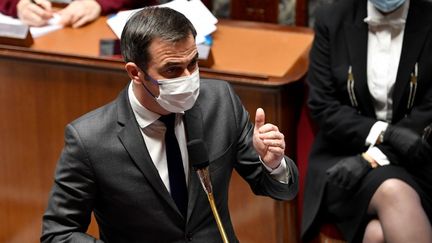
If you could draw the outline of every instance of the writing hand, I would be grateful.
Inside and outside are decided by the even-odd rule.
[[[73,28],[77,28],[82,26],[88,23],[93,21],[100,16],[101,12],[101,7],[97,1],[93,0],[76,0],[71,2],[68,6],[58,12],[61,18],[61,24],[65,26],[72,26]]]
[[[253,144],[255,149],[260,156],[264,163],[271,168],[275,169],[279,166],[281,162],[284,155],[285,145],[284,135],[279,131],[278,127],[274,125],[269,123],[265,123],[265,114],[263,109],[259,108],[256,110],[255,123],[253,138]]]
[[[31,26],[42,26],[47,24],[49,20],[52,16],[51,2],[44,0],[20,0],[17,5],[17,13],[19,18],[22,22]]]

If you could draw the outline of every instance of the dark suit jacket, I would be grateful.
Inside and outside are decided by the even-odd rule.
[[[99,225],[101,241],[109,242],[200,242],[222,242],[205,193],[195,172],[191,171],[189,181],[189,198],[187,218],[182,216],[164,185],[150,157],[128,100],[126,88],[114,102],[87,114],[67,126],[66,131],[66,143],[57,166],[54,185],[47,210],[43,218],[42,242],[68,242],[74,240],[93,243],[94,239],[84,233],[88,226],[92,210]],[[185,113],[185,129],[202,129],[210,160],[209,166],[216,204],[230,242],[237,241],[230,218],[228,206],[228,188],[233,168],[248,182],[254,193],[268,196],[281,200],[291,199],[296,195],[298,188],[297,170],[291,159],[285,157],[291,175],[290,184],[284,184],[275,180],[265,171],[252,145],[253,127],[249,120],[248,114],[228,83],[215,80],[202,80],[199,98],[193,108]]]
[[[367,55],[368,25],[363,21],[367,14],[367,0],[342,0],[324,8],[318,13],[315,28],[315,37],[310,56],[310,63],[308,79],[310,91],[308,101],[312,116],[319,126],[319,131],[311,151],[305,188],[304,211],[302,226],[302,235],[307,238],[310,229],[316,229],[317,217],[323,195],[326,182],[326,170],[342,158],[358,154],[366,150],[365,141],[372,125],[377,121],[371,97],[367,83]],[[432,36],[432,4],[422,0],[411,0],[403,41],[402,51],[393,96],[393,118],[391,123],[411,129],[419,133],[432,121]],[[418,85],[413,107],[407,108],[410,85],[410,76],[414,69],[416,63],[418,63]],[[352,105],[347,87],[348,70],[351,64],[354,80],[354,89],[357,105]],[[378,147],[388,156],[392,163],[400,163],[400,157],[397,151],[384,144]]]

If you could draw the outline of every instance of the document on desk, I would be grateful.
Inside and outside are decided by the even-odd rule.
[[[173,0],[173,1],[163,4],[157,6],[162,7],[168,7],[173,9],[181,13],[187,17],[191,22],[194,26],[197,31],[197,36],[196,40],[197,44],[202,44],[205,40],[205,36],[206,36],[212,33],[216,30],[217,19],[207,8],[200,0]],[[122,31],[128,19],[136,12],[140,10],[140,9],[121,11],[114,15],[108,18],[107,23],[119,39],[120,39]]]
[[[33,39],[44,35],[56,30],[63,28],[63,26],[59,24],[60,18],[59,16],[55,14],[54,17],[49,20],[48,25],[41,27],[30,27],[30,31],[32,35]],[[23,23],[18,19],[7,16],[0,13],[0,23],[16,25],[22,25]]]

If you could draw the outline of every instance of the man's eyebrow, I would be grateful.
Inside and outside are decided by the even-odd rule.
[[[181,65],[186,62],[178,61],[170,61],[166,63],[162,66],[162,68],[166,68],[172,66],[176,66]],[[198,51],[191,60],[190,59],[188,63],[195,61],[197,61],[199,57]]]
[[[165,63],[162,67],[164,68],[172,66],[177,66],[182,64],[184,62],[176,61],[172,61]]]

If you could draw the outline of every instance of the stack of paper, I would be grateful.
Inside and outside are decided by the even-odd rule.
[[[36,38],[56,30],[63,28],[63,26],[59,24],[60,18],[59,16],[55,14],[52,19],[51,18],[46,26],[38,27],[30,27],[30,31],[32,35],[33,38]],[[23,25],[22,21],[21,20],[4,15],[0,13],[0,23],[16,25]]]
[[[204,42],[206,36],[212,33],[216,30],[217,19],[206,7],[200,0],[174,0],[165,4],[157,5],[160,7],[168,7],[173,9],[181,13],[187,17],[191,22],[194,26],[197,32],[196,43],[199,44]],[[119,39],[121,37],[121,33],[127,21],[135,12],[141,9],[134,9],[136,10],[121,11],[115,15],[111,16],[107,21],[107,23]]]

